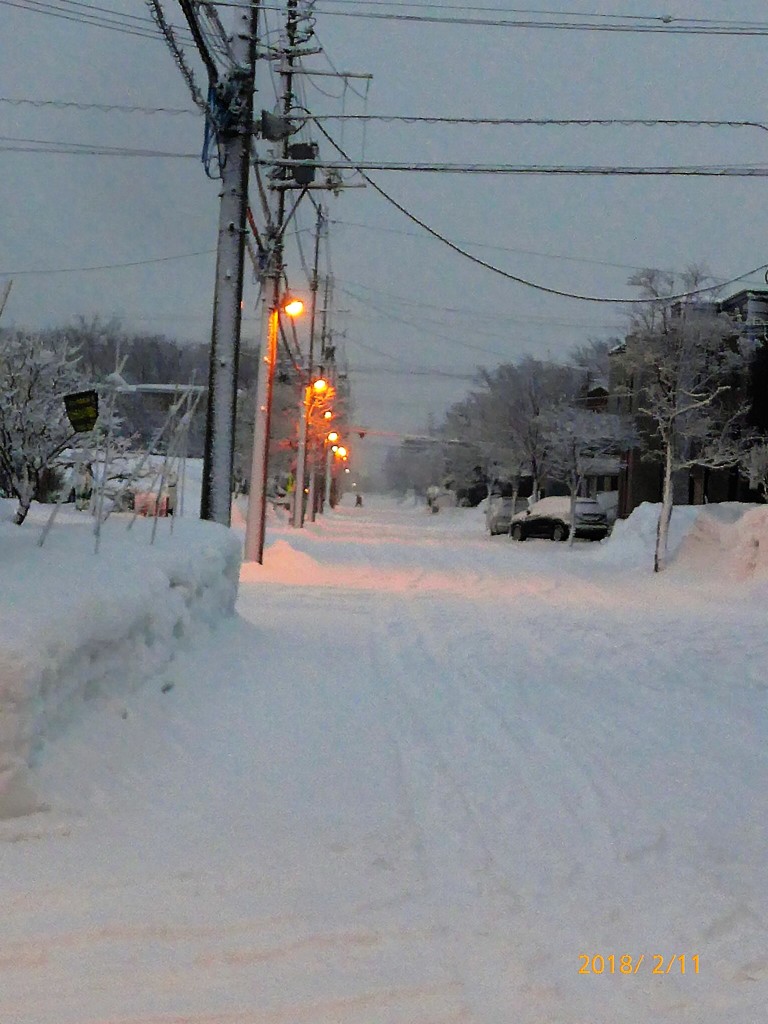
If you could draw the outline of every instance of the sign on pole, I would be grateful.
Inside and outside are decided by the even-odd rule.
[[[73,428],[76,432],[87,432],[93,429],[98,419],[98,393],[94,390],[89,390],[68,395],[64,397],[66,413]]]

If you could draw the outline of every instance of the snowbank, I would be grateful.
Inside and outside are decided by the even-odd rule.
[[[609,537],[603,542],[596,556],[601,563],[617,567],[636,568],[652,568],[656,541],[656,532],[661,505],[656,503],[645,502],[636,508],[627,519],[617,520]],[[668,559],[672,558],[702,512],[702,506],[675,506],[671,518],[668,542]]]
[[[160,521],[154,544],[150,544],[152,521],[138,519],[128,531],[129,516],[112,517],[104,526],[99,555],[95,554],[91,517],[66,512],[49,535],[44,546],[39,548],[41,509],[22,528],[0,521],[0,564],[4,583],[0,595],[0,818],[30,811],[33,798],[24,785],[25,770],[44,739],[76,714],[83,701],[93,697],[115,695],[141,683],[168,662],[185,637],[202,626],[211,626],[234,609],[240,565],[240,543],[235,534],[215,524],[184,520]]]
[[[678,570],[738,580],[768,578],[768,506],[729,502],[694,506],[674,506],[671,520],[668,547],[668,563]],[[643,503],[625,520],[617,521],[609,538],[602,542],[595,558],[599,563],[614,568],[630,568],[652,569],[660,504]]]
[[[768,506],[741,506],[741,515],[734,514],[738,506],[724,506],[708,506],[706,511],[701,514],[680,546],[677,562],[680,566],[696,571],[704,570],[735,580],[768,580]]]

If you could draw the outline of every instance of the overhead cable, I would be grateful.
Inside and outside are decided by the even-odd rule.
[[[137,37],[157,40],[157,33],[153,28],[150,18],[134,15],[126,14],[105,8],[99,8],[89,4],[73,3],[63,0],[58,3],[49,3],[42,0],[0,0],[0,5],[42,14],[76,23],[110,30]],[[105,17],[101,11],[108,12],[116,17]]]
[[[508,280],[544,293],[580,301],[626,305],[648,305],[649,299],[632,299],[585,295],[553,288],[515,275],[473,255],[451,241],[408,210],[371,179],[364,171],[360,170],[361,176],[374,190],[410,220],[453,251],[474,263]],[[717,287],[726,287],[741,281],[753,274],[768,268],[767,263],[744,273],[716,286],[684,291],[671,295],[655,298],[651,302],[666,303],[711,293]],[[317,124],[318,130],[341,156],[350,163],[354,163],[347,153],[338,145],[321,124]]]
[[[217,249],[204,250],[127,262],[89,266],[42,269],[0,270],[0,276],[11,276],[16,277],[28,275],[40,275],[44,276],[56,274],[87,272],[128,268],[213,254]]]
[[[768,177],[768,165],[689,165],[648,166],[590,165],[579,166],[563,165],[533,165],[382,161],[356,161],[351,158],[347,162],[294,160],[275,159],[261,162],[273,166],[282,167],[321,166],[326,170],[358,171],[371,170],[394,172],[493,175],[600,176],[759,177]]]
[[[556,21],[467,17],[447,15],[434,15],[382,12],[367,10],[331,10],[323,8],[320,12],[325,17],[338,17],[406,23],[439,24],[516,29],[537,29],[563,31],[625,33],[636,34],[664,34],[682,36],[711,36],[760,37],[768,35],[768,24],[745,24],[718,22],[710,24],[681,24],[672,18],[659,17],[644,24],[624,23],[581,22],[564,20]],[[265,10],[280,9],[266,5]]]
[[[198,116],[198,112],[190,108],[153,107],[134,105],[95,103],[89,103],[48,99],[37,99],[22,97],[12,97],[0,96],[0,103],[16,106],[24,105],[41,108],[48,107],[58,109],[75,109],[85,111],[96,110],[108,113],[136,113],[148,115],[160,114],[177,116],[182,115]]]
[[[768,125],[756,120],[675,119],[639,118],[612,118],[608,119],[588,118],[569,119],[557,118],[444,117],[432,116],[357,114],[323,114],[313,116],[314,121],[350,121],[419,124],[424,123],[435,124],[493,126],[557,126],[566,127],[613,126],[632,127],[636,126],[651,127],[665,126],[678,127],[752,127],[768,131]]]

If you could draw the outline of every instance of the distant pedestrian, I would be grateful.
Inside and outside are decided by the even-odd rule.
[[[362,507],[363,505],[363,501],[362,496],[360,493],[356,493],[355,502],[355,507]]]

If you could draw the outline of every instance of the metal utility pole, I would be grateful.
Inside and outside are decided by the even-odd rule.
[[[221,187],[215,293],[210,356],[209,387],[202,485],[201,517],[230,526],[237,381],[240,338],[249,167],[253,117],[257,17],[258,5],[248,0],[232,0],[235,7],[235,28],[231,38],[232,70],[218,83],[215,93],[221,172]]]

